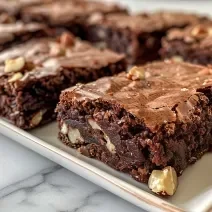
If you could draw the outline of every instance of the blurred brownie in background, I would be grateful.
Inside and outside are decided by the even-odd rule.
[[[163,38],[162,43],[161,55],[164,59],[167,58],[172,58],[173,60],[184,61],[188,61],[192,63],[201,64],[205,65],[208,64],[212,64],[212,23],[203,23],[198,25],[190,26],[186,27],[188,28],[182,29],[176,29],[170,30],[165,38]]]
[[[0,3],[0,12],[6,12],[10,14],[11,15],[19,16],[22,9],[27,6],[41,4],[47,2],[51,2],[54,0],[1,0]]]
[[[1,14],[0,17],[0,51],[1,51],[12,46],[16,44],[22,43],[32,38],[40,37],[49,35],[51,34],[49,29],[44,24],[38,23],[24,23],[20,21],[16,22],[13,16],[9,16],[8,14]]]
[[[40,39],[35,39],[0,53],[1,62],[0,69],[0,116],[4,117],[8,119],[17,126],[24,129],[30,129],[48,122],[54,119],[55,117],[54,109],[58,101],[61,90],[81,82],[89,82],[104,76],[109,76],[126,70],[126,63],[124,55],[117,54],[109,50],[100,50],[93,47],[87,43],[77,39],[70,34],[62,34],[59,39],[46,38]],[[5,64],[3,64],[3,60],[5,60]]]
[[[26,7],[22,12],[22,16],[23,20],[28,21],[33,21],[44,22],[51,26],[64,27],[68,27],[76,32],[75,28],[79,27],[78,24],[84,23],[92,14],[97,12],[101,14],[117,13],[122,12],[126,13],[127,11],[126,9],[119,6],[115,4],[109,4],[101,2],[96,1],[76,0],[62,0],[58,1],[55,1],[52,3]]]
[[[156,13],[148,14],[129,15],[125,14],[111,14],[107,15],[95,14],[91,15],[84,26],[84,31],[81,36],[85,39],[91,42],[103,44],[101,45],[108,47],[117,52],[126,54],[130,63],[143,63],[154,60],[159,59],[159,55],[158,51],[161,46],[161,38],[166,34],[168,30],[174,27],[184,28],[188,25],[196,23],[207,20],[208,19],[204,17],[200,17],[196,15],[173,12],[154,12]]]

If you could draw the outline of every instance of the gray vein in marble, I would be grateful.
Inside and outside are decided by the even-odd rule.
[[[5,212],[78,212],[84,212],[103,211],[108,212],[112,210],[126,212],[124,211],[137,212],[142,210],[113,195],[101,188],[87,181],[63,168],[56,166],[44,170],[33,176],[21,182],[16,183],[7,187],[0,191],[0,211]]]

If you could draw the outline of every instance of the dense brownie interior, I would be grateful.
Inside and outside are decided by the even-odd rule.
[[[101,79],[95,82],[82,86],[77,86],[63,92],[57,110],[60,130],[59,137],[65,144],[78,149],[84,155],[98,159],[118,170],[129,173],[137,180],[143,182],[147,181],[152,170],[161,169],[167,166],[173,166],[179,176],[189,164],[194,162],[206,152],[210,150],[212,137],[211,132],[212,128],[211,101],[211,91],[210,74],[209,69],[199,66],[193,66],[189,64],[167,63],[154,63],[141,68],[146,70],[146,80],[133,80],[128,78],[125,74],[115,77]]]

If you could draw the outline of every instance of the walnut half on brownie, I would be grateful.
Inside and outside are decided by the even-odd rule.
[[[5,117],[20,128],[27,129],[33,128],[50,121],[55,118],[54,110],[58,101],[61,90],[69,87],[81,82],[89,82],[104,76],[109,76],[120,72],[126,69],[126,64],[125,57],[109,50],[98,50],[87,43],[79,40],[69,34],[62,34],[60,39],[46,38],[34,40],[11,49],[4,52],[0,53],[0,58],[4,58],[6,64],[0,66],[0,116]]]
[[[84,155],[97,159],[120,171],[128,173],[136,180],[142,182],[147,182],[149,178],[149,186],[154,192],[166,195],[173,195],[176,189],[177,183],[176,174],[181,175],[185,168],[200,158],[205,152],[209,151],[212,144],[212,137],[211,133],[212,127],[212,106],[211,102],[212,94],[211,90],[212,82],[212,73],[211,69],[201,66],[183,63],[163,62],[157,62],[136,68],[131,69],[128,74],[124,73],[113,77],[106,77],[89,84],[75,86],[62,92],[59,103],[56,110],[58,114],[58,121],[60,130],[59,137],[65,144],[71,147],[76,148]],[[154,188],[154,182],[158,178],[163,185],[167,179],[171,187],[160,191],[160,186]]]

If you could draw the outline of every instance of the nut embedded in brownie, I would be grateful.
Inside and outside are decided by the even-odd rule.
[[[24,129],[30,129],[53,120],[55,117],[54,109],[58,101],[61,90],[74,85],[80,82],[89,82],[104,76],[109,76],[120,72],[126,70],[126,64],[125,57],[107,50],[98,50],[86,43],[80,41],[69,34],[64,34],[58,39],[46,38],[29,41],[25,50],[24,48],[25,44],[21,44],[21,45],[5,52],[0,53],[0,57],[4,56],[5,64],[0,66],[0,116],[5,117],[17,126]]]
[[[163,58],[167,58],[175,60],[176,59],[183,61],[187,61],[193,63],[205,65],[210,64],[212,64],[212,44],[211,46],[212,40],[212,23],[203,23],[195,25],[186,27],[185,29],[174,29],[169,31],[166,37],[163,38],[162,43],[162,48],[160,52]]]
[[[134,63],[143,63],[154,60],[159,59],[159,54],[158,52],[161,46],[161,39],[166,33],[170,28],[177,27],[182,28],[190,24],[201,22],[207,20],[207,18],[191,14],[186,14],[174,12],[154,12],[156,13],[148,14],[129,15],[127,14],[111,14],[107,15],[95,14],[91,15],[84,26],[84,31],[81,36],[82,38],[87,40],[91,42],[103,44],[103,46],[106,46],[117,52],[121,53],[125,53],[128,57],[129,62]]]
[[[211,88],[212,84],[211,69],[201,66],[184,63],[162,62],[157,62],[132,69],[128,74],[124,73],[113,77],[105,77],[94,82],[83,85],[78,85],[62,92],[59,103],[56,110],[58,114],[59,131],[59,137],[63,143],[71,147],[76,148],[83,154],[89,157],[97,159],[120,171],[128,173],[137,181],[147,183],[148,179],[150,188],[155,192],[164,195],[173,195],[177,186],[176,172],[180,176],[185,168],[200,158],[205,152],[209,151],[212,144],[212,137],[211,133],[212,127],[211,101],[212,95]],[[161,186],[155,184],[156,180]]]

